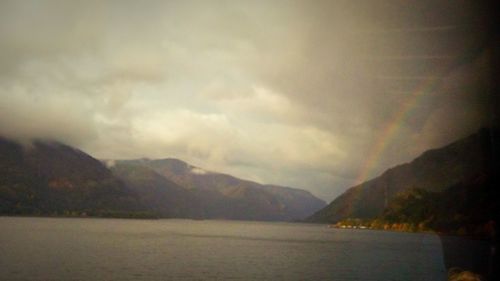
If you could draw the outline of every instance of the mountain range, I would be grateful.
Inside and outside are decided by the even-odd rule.
[[[498,134],[497,130],[482,129],[478,132],[441,148],[429,150],[410,162],[391,168],[375,178],[350,188],[328,205],[305,190],[273,185],[266,185],[203,169],[177,159],[98,160],[79,150],[59,142],[38,140],[22,144],[0,137],[0,214],[17,215],[38,215],[148,217],[290,221],[305,219],[309,222],[324,223],[335,223],[348,219],[382,219],[386,221],[426,221],[431,224],[443,226],[443,222],[458,217],[460,221],[483,220],[491,210],[498,209],[495,172],[496,164],[494,157],[498,151],[498,143],[492,142]]]
[[[191,202],[189,212],[183,215],[195,216],[206,218],[254,220],[296,220],[305,218],[327,204],[306,191],[292,188],[273,185],[264,185],[251,181],[239,179],[230,175],[207,171],[177,159],[166,159],[156,160],[140,159],[138,160],[128,160],[114,161],[111,171],[135,190],[142,194],[149,187],[159,188],[152,182],[161,182],[162,186],[171,190],[169,194],[176,192],[176,203],[180,204],[178,198]],[[193,206],[198,212],[193,212]],[[168,195],[164,200],[168,200]]]
[[[112,160],[100,161],[77,149],[57,142],[36,140],[27,144],[20,144],[4,138],[0,138],[0,214],[15,215],[109,216],[118,217],[153,217],[209,219],[224,219],[286,221],[303,219],[327,204],[304,190],[272,185],[263,185],[255,182],[239,179],[229,175],[206,171],[177,159],[149,160],[145,159],[129,160]]]

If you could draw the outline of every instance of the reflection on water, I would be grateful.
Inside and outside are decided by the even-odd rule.
[[[428,234],[415,234],[362,230],[344,230],[328,228],[323,225],[226,221],[160,220],[80,219],[54,218],[16,218],[0,217],[0,276],[6,280],[252,280],[442,280],[446,278],[440,239],[436,236]]]

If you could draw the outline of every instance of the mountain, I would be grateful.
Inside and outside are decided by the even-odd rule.
[[[26,145],[22,145],[0,137],[0,214],[77,215],[127,216],[132,213],[137,214],[146,210],[140,203],[136,194],[128,188],[119,180],[99,161],[79,150],[57,142],[38,140]]]
[[[201,218],[205,217],[201,202],[193,192],[184,188],[162,176],[152,169],[145,166],[136,165],[126,162],[119,162],[110,167],[114,175],[119,178],[132,190],[138,194],[141,203],[152,210],[161,217],[192,218]]]
[[[137,160],[126,160],[116,161],[114,171],[118,168],[125,166],[130,167],[134,166],[141,170],[148,169],[163,177],[170,182],[182,187],[197,199],[192,202],[201,207],[204,218],[255,220],[294,220],[303,219],[327,204],[306,191],[292,188],[273,185],[263,185],[252,181],[244,180],[228,175],[209,171],[196,167],[177,159],[163,159],[157,160],[139,159]],[[116,173],[126,182],[130,181],[129,176]]]
[[[356,186],[352,187],[332,201],[329,205],[307,219],[312,222],[325,222],[334,223],[349,218],[372,219],[383,215],[384,209],[390,208],[394,211],[396,202],[391,202],[395,197],[400,199],[406,193],[417,190],[451,194],[458,196],[458,190],[481,193],[490,182],[493,176],[492,167],[492,130],[482,129],[477,133],[463,139],[454,142],[444,147],[427,151],[411,162],[397,166],[386,171],[380,176]],[[443,205],[452,208],[453,202],[443,201]],[[481,186],[474,191],[470,191],[472,186]],[[408,205],[409,201],[405,201],[404,205]],[[388,209],[386,215],[392,212]],[[479,204],[480,200],[475,204]]]
[[[412,189],[401,193],[391,200],[388,206],[378,218],[375,223],[392,224],[405,224],[411,228],[418,228],[421,230],[430,230],[442,233],[462,235],[489,238],[489,229],[490,221],[494,221],[499,209],[499,204],[498,196],[491,196],[495,193],[490,189],[493,186],[491,180],[485,177],[480,177],[469,182],[465,182],[452,186],[441,192],[433,192],[421,189]]]
[[[150,160],[113,161],[115,165],[108,165],[75,148],[54,141],[36,140],[25,145],[0,137],[0,214],[16,215],[85,216],[127,217],[148,217],[212,219],[271,220],[292,220],[304,218],[327,204],[306,191],[246,181],[227,175],[204,171],[176,159]]]

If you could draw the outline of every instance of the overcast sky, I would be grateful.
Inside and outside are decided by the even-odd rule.
[[[203,168],[261,182],[303,188],[328,201],[358,181],[360,173],[371,177],[394,165],[409,161],[427,149],[438,147],[471,133],[488,124],[488,71],[489,53],[485,19],[478,1],[97,1],[0,1],[0,135],[14,139],[49,138],[75,146],[97,158],[107,159],[176,157]]]

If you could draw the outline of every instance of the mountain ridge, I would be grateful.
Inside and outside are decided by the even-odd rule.
[[[411,189],[422,189],[436,192],[440,192],[451,186],[457,185],[463,182],[467,182],[491,169],[491,156],[490,129],[481,129],[476,133],[439,148],[427,150],[410,162],[398,165],[388,169],[379,176],[348,189],[329,204],[306,220],[312,222],[334,223],[347,218],[357,218],[364,219],[373,218],[380,215],[391,199],[401,192]]]
[[[0,138],[0,213],[7,214],[35,214],[46,215],[77,214],[94,212],[96,215],[125,212],[141,212],[146,210],[140,204],[135,194],[125,186],[123,182],[116,178],[111,173],[101,162],[82,151],[55,141],[36,140],[26,146],[4,138]]]
[[[55,141],[45,140],[35,140],[24,145],[0,136],[0,214],[10,215],[73,216],[151,217],[209,219],[268,220],[288,221],[302,219],[324,206],[325,202],[315,197],[308,191],[272,185],[262,185],[251,181],[239,179],[230,175],[207,171],[174,158],[155,160],[144,159],[132,160],[98,160],[78,149]]]
[[[231,175],[206,170],[175,158],[159,159],[115,160],[115,165],[135,165],[149,168],[162,175],[167,179],[193,192],[204,204],[205,215],[211,218],[228,219],[274,220],[301,220],[327,203],[317,198],[308,191],[289,187],[261,184],[248,180],[238,178]]]

